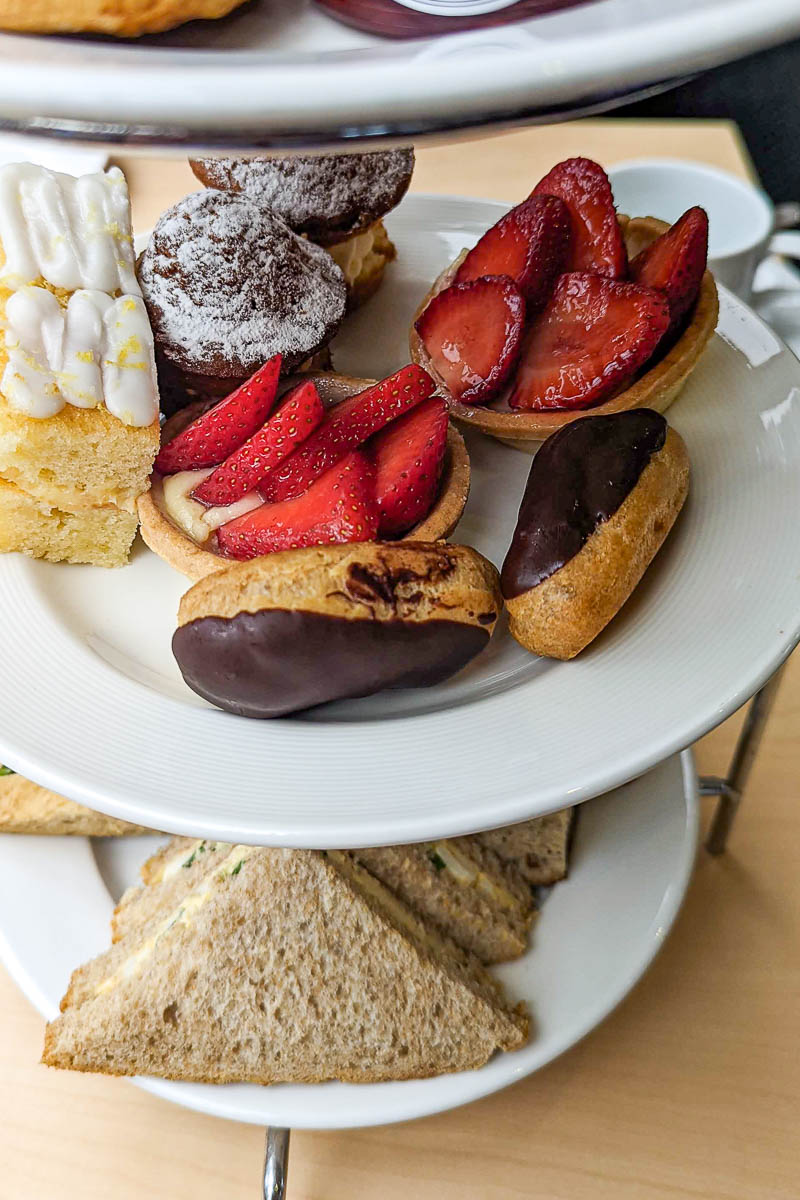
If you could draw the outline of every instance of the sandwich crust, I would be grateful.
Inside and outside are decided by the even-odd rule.
[[[0,777],[0,833],[12,833],[42,835],[119,836],[151,832],[143,828],[89,809],[38,785],[18,774],[11,774]]]
[[[669,427],[663,447],[652,456],[630,493],[611,517],[597,527],[577,554],[541,583],[506,601],[510,631],[517,641],[534,654],[561,659],[571,659],[586,647],[617,613],[633,591],[671,529],[688,493],[690,467],[685,443],[676,431]]]

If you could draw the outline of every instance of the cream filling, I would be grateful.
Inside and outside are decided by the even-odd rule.
[[[217,883],[238,873],[243,863],[254,853],[256,848],[239,845],[234,846],[230,854],[193,890],[181,902],[132,955],[125,959],[118,968],[95,988],[95,996],[106,994],[138,974],[152,955],[160,939],[172,929],[190,927],[198,912],[213,895]]]
[[[358,278],[369,255],[372,251],[376,240],[373,226],[362,233],[354,236],[343,242],[327,247],[329,253],[343,272],[347,284],[352,287]]]
[[[162,477],[160,506],[173,523],[194,542],[202,546],[220,526],[259,507],[264,502],[258,492],[253,491],[232,505],[207,507],[192,498],[191,491],[213,472],[214,468],[178,472],[174,475]],[[154,499],[159,502],[158,494],[154,490]]]
[[[181,869],[190,867],[198,856],[218,850],[228,848],[229,844],[212,842],[199,839],[188,849],[162,863],[161,868],[153,877],[151,884],[165,882],[173,878],[180,873]]]
[[[441,859],[447,872],[462,886],[474,888],[500,907],[507,910],[520,908],[520,902],[504,887],[489,876],[466,855],[445,840],[429,844],[431,850]]]

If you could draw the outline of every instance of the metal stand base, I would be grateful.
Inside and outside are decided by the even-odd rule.
[[[719,855],[724,852],[743,794],[751,773],[768,717],[773,707],[784,669],[783,665],[752,699],[736,745],[727,776],[723,778],[713,776],[699,777],[699,794],[719,796],[719,800],[706,843],[706,850],[713,855]]]
[[[719,800],[706,843],[706,848],[712,855],[721,855],[724,851],[756,757],[768,717],[773,707],[784,668],[782,666],[752,699],[726,777],[704,776],[699,778],[699,794],[718,796]],[[263,1200],[285,1200],[290,1130],[270,1127],[266,1132],[266,1142],[263,1184]]]

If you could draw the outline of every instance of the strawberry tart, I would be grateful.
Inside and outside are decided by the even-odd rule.
[[[233,560],[246,560],[284,550],[318,545],[407,538],[431,541],[450,535],[462,514],[469,488],[469,460],[461,435],[450,425],[445,401],[434,395],[434,382],[423,369],[413,364],[378,382],[322,373],[281,380],[282,360],[277,354],[231,395],[215,405],[196,404],[172,417],[164,427],[150,492],[140,500],[141,535],[153,551],[194,581],[223,569]]]
[[[454,419],[521,447],[532,446],[586,413],[606,414],[644,407],[663,412],[674,401],[702,355],[716,325],[718,307],[715,283],[707,269],[708,219],[701,207],[690,208],[671,228],[651,217],[629,218],[616,214],[610,183],[600,165],[578,157],[558,164],[534,189],[531,195],[504,216],[439,276],[417,312],[410,336],[411,357],[433,375]]]

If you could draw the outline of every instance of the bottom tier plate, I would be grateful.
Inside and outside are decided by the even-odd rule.
[[[324,1129],[383,1124],[431,1115],[485,1096],[529,1075],[584,1037],[615,1008],[646,970],[672,926],[689,882],[697,843],[698,805],[695,770],[691,752],[670,758],[634,782],[580,806],[568,880],[556,886],[545,900],[526,956],[496,971],[512,996],[525,1001],[533,1016],[531,1044],[515,1053],[497,1055],[484,1069],[419,1081],[370,1085],[212,1086],[137,1079],[137,1085],[172,1102],[204,1113],[255,1124]],[[73,968],[108,945],[110,916],[117,897],[137,876],[139,865],[157,844],[157,839],[80,839],[8,836],[0,840],[0,957],[25,994],[45,1017],[54,1017]]]

